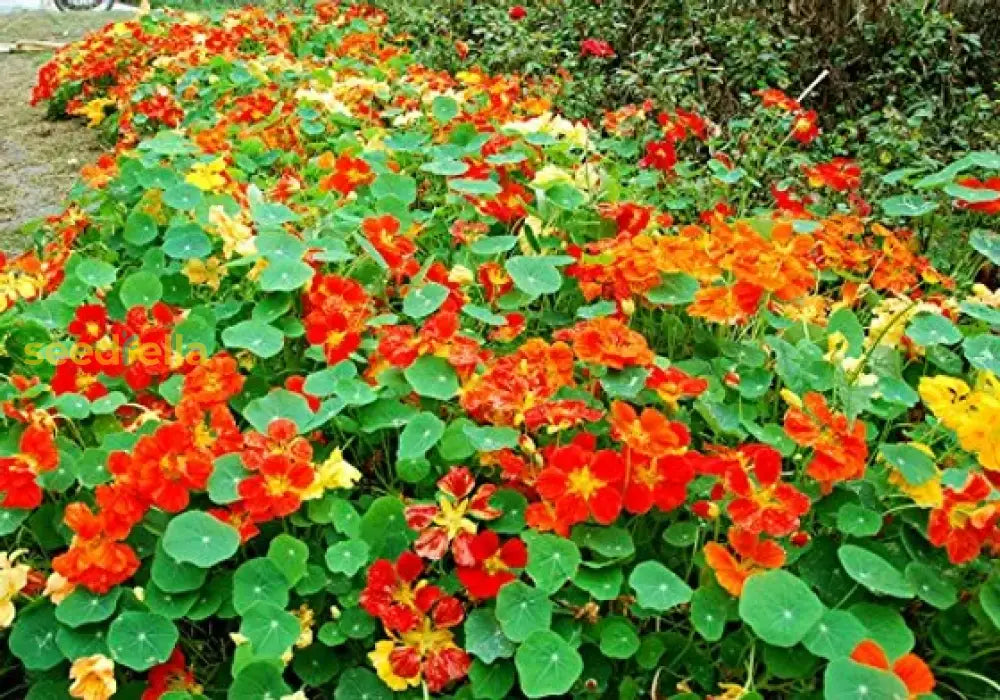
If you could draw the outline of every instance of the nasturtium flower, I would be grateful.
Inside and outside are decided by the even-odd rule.
[[[995,540],[997,523],[1000,519],[1000,501],[993,500],[994,490],[989,480],[980,473],[970,473],[960,489],[945,486],[942,504],[931,511],[928,523],[928,538],[933,545],[946,548],[949,560],[954,564],[964,564],[978,556],[983,546]]]
[[[140,700],[158,700],[164,695],[171,692],[200,694],[201,688],[197,683],[192,669],[188,665],[182,650],[178,645],[171,653],[167,661],[150,669],[147,676],[147,687]]]
[[[0,552],[0,629],[5,629],[10,627],[14,620],[16,612],[12,599],[28,585],[31,567],[24,563],[18,563],[18,559],[26,554],[27,550],[22,549],[11,552]]]
[[[471,598],[482,600],[496,597],[501,587],[517,578],[516,570],[523,569],[527,563],[527,549],[521,538],[513,537],[502,543],[496,532],[485,530],[483,532],[463,538],[461,549],[464,555],[456,570],[456,575]]]
[[[327,458],[317,466],[313,482],[302,494],[304,501],[322,497],[327,491],[337,489],[352,489],[362,477],[362,473],[344,458],[342,451],[338,448],[333,450]]]
[[[208,162],[196,162],[185,177],[185,181],[205,191],[218,191],[226,185],[227,180],[224,174],[226,166],[226,160],[220,157]]]
[[[68,691],[70,696],[82,700],[107,700],[113,696],[117,689],[117,683],[115,678],[113,661],[105,655],[99,653],[89,656],[80,657],[74,660],[69,671],[69,677],[72,682]]]
[[[37,475],[54,470],[58,466],[59,456],[54,440],[53,431],[33,424],[26,427],[19,440],[17,453],[8,457],[0,457],[0,490],[4,495],[0,507],[33,509],[38,507],[42,500],[42,491],[36,480]]]
[[[555,335],[556,340],[565,340],[571,342],[574,353],[580,361],[619,370],[632,366],[648,366],[653,362],[654,356],[645,337],[615,318],[609,317],[601,317],[581,322],[571,328],[558,331]]]
[[[765,533],[774,537],[788,536],[799,527],[800,517],[809,511],[810,499],[795,487],[781,480],[781,454],[773,448],[765,445],[749,444],[727,453],[733,462],[725,472],[726,487],[735,497],[727,504],[727,513],[737,527],[753,534]]]
[[[420,533],[414,545],[414,551],[423,558],[431,560],[440,560],[460,535],[474,535],[478,528],[476,521],[487,521],[495,519],[501,515],[501,511],[490,505],[490,500],[496,492],[496,485],[485,484],[476,489],[476,480],[467,467],[454,467],[436,482],[440,493],[436,504],[413,504],[406,507],[405,514],[408,526]]]
[[[870,639],[865,639],[858,644],[851,653],[850,658],[857,663],[890,672],[896,676],[903,684],[909,693],[908,700],[913,700],[932,692],[936,682],[932,672],[928,665],[914,653],[907,653],[891,662],[885,651],[879,643]]]
[[[647,407],[638,412],[630,404],[617,400],[611,403],[610,420],[613,437],[633,450],[649,457],[656,458],[685,453],[690,442],[690,433],[687,426],[679,421],[672,421],[656,409]]]
[[[765,570],[780,568],[785,564],[786,553],[779,544],[772,540],[763,539],[758,535],[733,527],[728,532],[729,547],[713,542],[707,543],[704,548],[705,559],[720,585],[733,596],[740,597],[746,578]]]
[[[785,415],[784,427],[786,434],[799,445],[812,448],[813,454],[805,472],[819,483],[827,493],[835,483],[864,477],[868,454],[864,424],[859,419],[850,420],[844,415],[832,411],[821,393],[809,392],[802,399],[802,407],[791,407]]]

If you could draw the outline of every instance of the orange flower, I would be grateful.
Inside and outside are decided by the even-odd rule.
[[[112,660],[102,654],[78,658],[73,662],[68,676],[73,681],[69,689],[69,696],[83,700],[107,700],[116,693],[117,687],[114,672],[114,664]]]
[[[620,401],[615,401],[611,404],[610,419],[613,437],[639,453],[655,458],[684,453],[690,443],[690,434],[686,425],[677,421],[671,421],[657,410],[645,407],[639,415],[630,404]]]
[[[870,639],[860,642],[854,649],[850,658],[860,664],[893,673],[903,684],[909,693],[908,700],[914,700],[924,694],[931,693],[936,683],[932,672],[925,662],[913,653],[908,653],[898,658],[891,664],[883,648],[876,642]]]
[[[335,158],[328,152],[318,158],[317,165],[322,168],[335,171],[320,181],[320,189],[327,191],[334,190],[345,196],[360,187],[369,184],[374,181],[375,176],[367,162],[361,159],[345,154]]]
[[[185,377],[182,389],[183,398],[203,405],[220,404],[239,394],[245,380],[239,372],[239,366],[235,359],[225,353],[220,353],[199,365]]]
[[[569,340],[576,356],[581,361],[620,370],[630,366],[648,366],[653,362],[654,356],[644,336],[613,317],[601,317],[578,323],[574,328],[557,331],[554,335],[555,340]]]
[[[740,324],[746,322],[757,309],[764,289],[748,282],[740,281],[735,284],[700,288],[696,293],[694,300],[687,308],[687,312],[690,316],[703,318],[716,323],[727,324]]]
[[[708,383],[705,379],[693,377],[675,367],[664,369],[657,367],[653,367],[646,381],[647,388],[654,390],[663,402],[673,411],[678,410],[680,399],[696,397],[708,389]]]
[[[780,568],[785,563],[785,552],[779,544],[771,540],[763,540],[758,536],[733,526],[728,533],[728,539],[733,552],[726,547],[714,542],[707,543],[703,550],[707,562],[720,585],[733,596],[740,597],[746,578],[764,570]]]
[[[931,512],[928,524],[928,538],[934,546],[946,548],[949,560],[956,565],[968,562],[978,556],[984,544],[996,537],[996,526],[1000,518],[1000,503],[990,500],[994,490],[986,477],[979,473],[971,473],[961,489],[945,488],[942,504]]]
[[[784,430],[797,444],[814,449],[812,458],[805,472],[820,483],[825,493],[829,492],[835,482],[863,478],[868,454],[864,424],[857,420],[849,421],[846,416],[831,411],[823,395],[810,391],[802,398],[803,408],[791,407],[785,415]]]
[[[50,430],[32,424],[27,426],[19,441],[19,453],[11,457],[0,458],[0,489],[4,494],[0,507],[7,508],[36,508],[41,504],[42,492],[36,480],[37,475],[55,469],[59,461],[59,455],[55,445],[53,435]]]

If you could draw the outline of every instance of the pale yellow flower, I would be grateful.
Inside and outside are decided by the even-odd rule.
[[[313,612],[306,604],[302,604],[294,614],[299,621],[300,633],[295,643],[295,648],[305,648],[311,645],[313,641],[313,633],[312,628],[315,617]]]
[[[244,222],[244,216],[242,212],[236,217],[229,216],[221,205],[215,205],[210,208],[208,218],[210,223],[214,228],[214,232],[223,240],[223,255],[227,260],[236,255],[244,257],[256,254],[255,238],[251,227]]]
[[[17,564],[16,560],[25,554],[27,550],[22,549],[9,553],[0,551],[0,629],[8,628],[13,622],[16,612],[12,600],[27,584],[31,567],[25,564]]]
[[[196,286],[203,285],[215,290],[219,289],[222,278],[226,271],[220,260],[214,256],[204,260],[193,258],[189,259],[183,268],[183,272],[191,284]]]
[[[95,128],[99,126],[104,120],[106,116],[105,108],[116,104],[116,100],[109,98],[98,98],[89,101],[74,111],[74,114],[86,117],[88,120],[88,127]]]
[[[60,574],[56,572],[52,572],[48,577],[43,592],[43,596],[48,597],[54,605],[58,605],[70,595],[75,590],[76,586]]]
[[[83,700],[107,700],[117,691],[117,685],[114,674],[114,664],[112,660],[102,654],[94,655],[80,658],[74,661],[70,670],[69,677],[73,682],[68,690],[71,697]]]

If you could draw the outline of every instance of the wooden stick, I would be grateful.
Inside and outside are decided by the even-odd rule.
[[[824,69],[817,77],[799,96],[797,100],[800,104],[829,74],[829,69]]]

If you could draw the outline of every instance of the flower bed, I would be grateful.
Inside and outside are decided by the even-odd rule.
[[[558,82],[420,67],[382,31],[386,17],[372,8],[320,3],[311,14],[274,16],[248,8],[210,18],[167,12],[111,26],[61,51],[41,69],[33,99],[113,134],[116,149],[85,169],[71,207],[48,221],[34,251],[3,263],[0,275],[7,431],[0,471],[5,619],[28,697],[105,697],[363,698],[450,693],[457,697],[916,697],[942,687],[989,694],[1000,629],[1000,578],[990,572],[998,535],[1000,296],[993,290],[1000,238],[986,229],[997,209],[997,154],[976,151],[938,173],[864,174],[848,157],[813,163],[807,147],[821,136],[814,111],[777,90],[762,90],[756,111],[725,129],[692,112],[649,104],[626,106],[592,126],[557,116]]]

